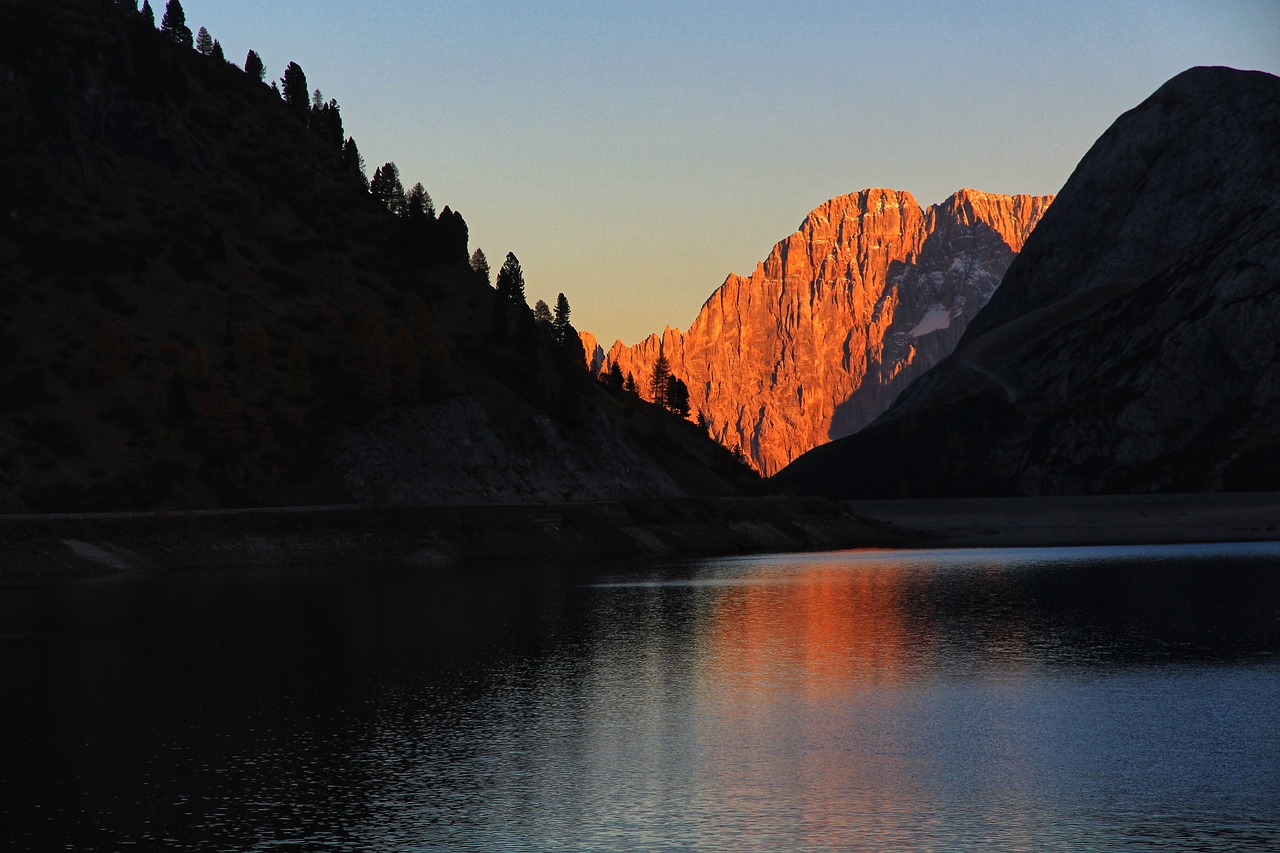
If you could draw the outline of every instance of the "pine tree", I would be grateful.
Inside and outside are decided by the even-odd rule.
[[[668,377],[665,403],[667,408],[674,413],[682,417],[687,417],[690,411],[689,391],[687,385],[677,377],[673,375]]]
[[[533,308],[534,321],[541,327],[551,330],[553,322],[553,318],[549,307],[544,300],[538,299]]]
[[[366,175],[366,165],[363,157],[360,153],[353,137],[348,137],[342,148],[341,159],[341,167],[343,171],[357,177],[361,184],[367,189],[370,183]]]
[[[510,302],[528,307],[525,292],[525,284],[520,263],[514,254],[509,252],[504,263],[497,276],[497,287],[498,293]]]
[[[491,271],[485,255],[481,248],[477,248],[472,254],[470,262],[471,268],[486,286],[491,286]]]
[[[614,362],[610,367],[607,374],[606,383],[608,387],[616,391],[623,390],[625,383],[625,379],[621,369],[618,363]]]
[[[148,0],[144,0],[140,13],[143,19],[151,29],[155,29],[156,25],[154,12]]]
[[[376,169],[370,183],[370,192],[376,200],[397,216],[404,214],[406,207],[406,195],[400,179],[398,168],[394,162],[389,162]]]
[[[407,213],[410,218],[435,218],[435,211],[433,201],[420,181],[412,187],[407,196]]]
[[[195,39],[195,48],[201,55],[208,56],[212,55],[213,49],[213,39],[205,27],[201,25]]]
[[[570,305],[565,295],[562,291],[557,297],[553,322],[553,327],[556,338],[563,344],[566,340],[566,331],[570,326]]]
[[[226,59],[224,51],[219,41],[216,38],[213,42],[211,54],[212,58],[222,63],[226,63]]]
[[[638,392],[637,385],[634,376],[631,372],[627,372],[623,385],[623,390],[634,394]]]
[[[285,102],[295,114],[306,116],[310,107],[309,93],[305,74],[302,68],[295,62],[290,62],[287,67],[281,80],[282,91]]]
[[[666,408],[667,402],[668,380],[670,374],[669,364],[664,354],[660,354],[653,367],[650,382],[650,389],[653,402]]]
[[[193,47],[193,35],[190,29],[185,24],[185,13],[179,0],[168,0],[160,29],[180,45],[189,48]]]
[[[248,51],[244,65],[244,70],[246,74],[257,79],[260,83],[265,81],[265,66],[261,58],[257,52],[252,49]]]

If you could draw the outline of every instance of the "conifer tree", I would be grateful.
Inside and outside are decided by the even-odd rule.
[[[653,402],[666,408],[667,402],[668,380],[670,374],[669,364],[664,354],[660,354],[653,367],[650,382],[650,388]]]
[[[342,148],[341,159],[341,167],[344,171],[358,178],[362,185],[367,189],[370,183],[366,175],[366,165],[363,157],[360,153],[353,137],[348,137]]]
[[[310,107],[310,100],[305,73],[301,67],[295,62],[289,62],[281,79],[282,92],[285,101],[292,111],[301,116],[306,116]]]
[[[225,63],[226,59],[224,51],[219,41],[216,38],[213,42],[211,53],[212,58],[220,62]]]
[[[504,263],[497,276],[497,287],[498,293],[510,302],[527,307],[525,292],[525,284],[520,263],[514,254],[509,252]]]
[[[148,0],[144,0],[140,13],[143,19],[151,29],[155,29],[156,25],[154,12]]]
[[[483,282],[487,286],[491,286],[491,271],[485,255],[481,248],[477,248],[471,256],[470,265],[472,269]]]
[[[265,66],[261,58],[257,52],[251,49],[247,54],[244,66],[245,73],[261,82],[265,82]]]
[[[610,367],[607,374],[606,381],[607,386],[616,391],[623,390],[625,383],[625,379],[619,364],[615,361]]]
[[[185,19],[185,13],[179,0],[168,0],[161,24],[161,31],[167,34],[178,44],[188,48],[193,47],[193,34],[186,24]]]
[[[689,391],[687,385],[677,377],[672,375],[668,377],[665,404],[670,411],[682,417],[687,417],[690,411]]]
[[[370,183],[370,192],[376,200],[394,214],[403,215],[406,208],[406,196],[396,164],[392,161],[376,169]]]
[[[557,297],[553,322],[553,330],[557,340],[563,343],[566,341],[566,331],[570,326],[570,305],[565,295],[562,291]]]
[[[550,309],[546,302],[539,298],[535,303],[533,310],[534,320],[540,327],[552,329],[553,319]]]
[[[435,210],[433,200],[419,181],[410,190],[407,197],[407,214],[412,218],[435,218]]]
[[[205,27],[201,25],[195,38],[195,48],[201,55],[208,56],[212,55],[213,49],[213,39]]]
[[[623,390],[634,394],[638,392],[637,384],[636,384],[634,376],[631,372],[627,372],[623,385]]]

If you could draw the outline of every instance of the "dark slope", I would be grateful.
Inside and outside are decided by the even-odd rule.
[[[0,510],[142,509],[406,499],[505,500],[734,492],[752,488],[753,478],[692,426],[600,388],[542,331],[492,340],[494,293],[469,270],[465,221],[452,211],[410,222],[374,202],[360,176],[341,165],[340,150],[266,86],[234,66],[180,46],[143,23],[130,4],[98,0],[11,0],[0,8]],[[405,476],[388,477],[379,464],[394,464],[430,438],[433,451],[464,461],[443,473],[423,464]],[[394,451],[382,452],[377,432],[387,418],[399,424]],[[487,456],[466,455],[476,429],[484,430]],[[574,473],[545,482],[555,462]],[[311,80],[311,87],[341,86],[341,81]]]
[[[1114,123],[1085,156],[1009,270],[996,294],[970,326],[954,353],[907,389],[884,415],[864,431],[806,454],[774,479],[790,492],[869,497],[1280,489],[1280,80],[1268,74],[1199,67],[1179,75]]]

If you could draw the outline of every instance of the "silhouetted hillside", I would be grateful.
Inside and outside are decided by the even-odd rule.
[[[579,476],[557,483],[561,498],[591,497],[599,444],[617,446],[636,470],[634,481],[611,483],[618,494],[729,492],[751,487],[751,476],[694,428],[633,399],[604,392],[549,335],[525,322],[527,307],[502,303],[469,267],[466,224],[460,215],[410,191],[389,200],[383,180],[370,193],[353,140],[344,139],[337,102],[300,98],[298,77],[281,92],[235,65],[185,46],[149,25],[130,4],[98,0],[16,0],[0,5],[0,397],[0,508],[54,510],[179,507],[440,498],[427,481],[442,476],[426,467],[398,485],[373,463],[382,420],[418,419],[432,434],[397,441],[465,447],[472,437],[441,426],[459,406],[493,435],[498,456],[508,461],[559,452]],[[487,458],[454,470],[453,499],[536,498],[538,470],[504,490],[491,486],[505,477]],[[494,317],[506,314],[513,333],[494,339]],[[589,424],[592,437],[576,459],[576,442]],[[191,3],[187,26],[196,29],[199,9]]]

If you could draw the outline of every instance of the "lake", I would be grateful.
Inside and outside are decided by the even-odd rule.
[[[382,567],[197,572],[4,582],[0,596],[0,848],[35,850],[831,850],[1280,850],[1280,543],[1164,547],[850,552],[644,563],[507,565],[424,571]]]

